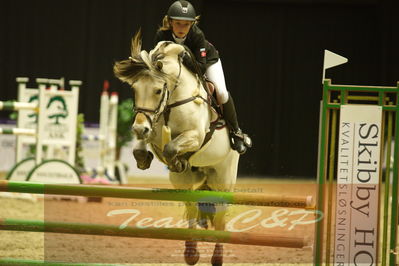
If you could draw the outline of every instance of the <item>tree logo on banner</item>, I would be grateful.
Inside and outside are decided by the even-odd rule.
[[[60,121],[62,119],[66,119],[68,116],[68,110],[66,102],[64,98],[60,96],[56,96],[52,97],[47,105],[47,109],[49,109],[51,114],[47,117],[52,120],[53,120],[53,124],[57,125],[61,124]]]
[[[32,118],[32,121],[29,123],[36,124],[37,124],[38,120],[38,116],[37,112],[33,112],[27,115],[30,118]],[[39,95],[34,95],[30,97],[28,101],[29,103],[38,102],[39,97],[37,96]]]

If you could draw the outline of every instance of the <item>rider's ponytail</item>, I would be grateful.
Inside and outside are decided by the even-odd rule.
[[[169,21],[169,17],[166,15],[165,15],[162,20],[162,26],[160,26],[159,30],[171,30],[172,28]]]

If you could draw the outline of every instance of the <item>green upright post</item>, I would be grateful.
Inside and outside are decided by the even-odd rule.
[[[391,232],[389,256],[389,265],[397,265],[397,237],[398,215],[398,189],[399,169],[398,164],[399,166],[399,81],[397,84],[396,105],[395,103],[396,108],[395,113],[395,129],[394,134],[395,138],[394,145],[393,167],[392,176],[392,190],[391,197],[392,201],[391,214]]]
[[[320,123],[319,128],[319,151],[317,180],[318,186],[317,194],[316,199],[317,204],[316,206],[316,210],[323,215],[323,219],[316,223],[315,228],[314,259],[314,265],[322,265],[323,261],[323,253],[325,245],[324,241],[325,227],[325,211],[326,193],[328,195],[326,188],[326,177],[327,171],[326,167],[327,163],[326,159],[328,150],[328,141],[327,141],[329,134],[328,135],[330,113],[328,107],[328,94],[327,81],[324,81],[323,88],[323,97],[322,101]]]
[[[387,148],[385,153],[386,159],[387,157],[386,163],[385,180],[384,197],[383,224],[382,241],[382,245],[381,264],[382,266],[386,265],[387,250],[388,242],[388,229],[389,203],[391,193],[390,192],[390,179],[391,163],[390,158],[391,154],[391,150],[392,132],[393,116],[392,112],[388,112],[386,117],[387,121],[387,136],[386,140],[387,144]]]

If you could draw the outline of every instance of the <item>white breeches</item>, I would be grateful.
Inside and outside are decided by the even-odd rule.
[[[227,102],[228,100],[228,92],[226,86],[221,60],[220,59],[215,63],[208,67],[205,73],[208,79],[214,83],[216,87],[216,92],[217,100],[219,104],[223,104]]]

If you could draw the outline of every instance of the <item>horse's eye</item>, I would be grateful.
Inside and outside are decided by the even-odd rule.
[[[158,95],[161,94],[162,90],[161,89],[158,89],[158,91],[157,89],[155,93]]]

